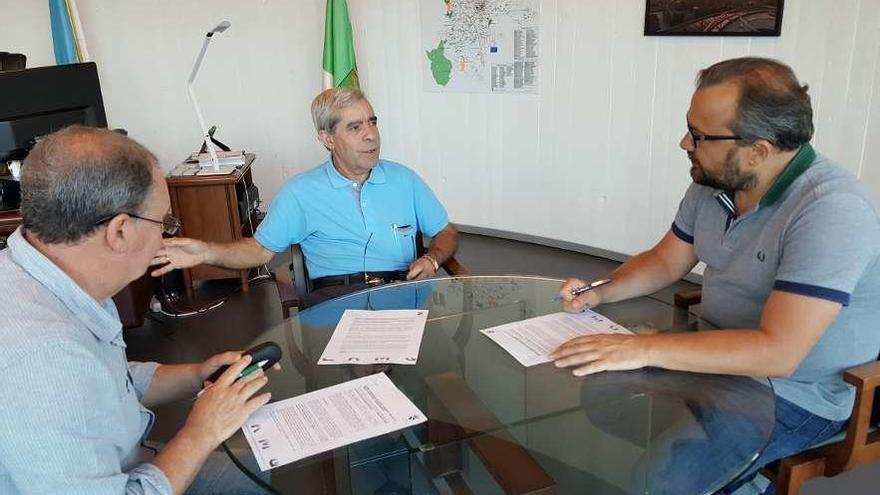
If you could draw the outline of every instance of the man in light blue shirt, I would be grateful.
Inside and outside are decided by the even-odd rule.
[[[162,232],[172,233],[180,226],[169,214],[169,195],[153,154],[134,141],[104,129],[72,127],[50,135],[36,145],[24,163],[22,181],[22,226],[8,238],[8,247],[0,255],[0,380],[0,493],[131,494],[180,494],[190,486],[210,484],[217,472],[204,472],[203,465],[218,463],[213,450],[240,427],[249,414],[269,400],[269,394],[254,395],[267,381],[261,370],[234,383],[236,375],[248,365],[251,357],[228,351],[197,364],[127,363],[121,324],[111,297],[145,272],[161,242]],[[231,367],[196,400],[184,427],[158,452],[143,445],[155,417],[147,407],[194,396],[202,387],[204,380],[223,364]],[[233,468],[225,471],[209,493],[263,493],[262,489]]]
[[[330,151],[330,160],[291,179],[278,194],[254,237],[231,243],[208,243],[190,239],[169,239],[154,261],[167,264],[153,272],[157,276],[176,268],[184,268],[204,263],[230,268],[246,268],[265,264],[276,253],[286,250],[293,244],[300,244],[306,259],[307,270],[315,288],[346,285],[379,273],[385,279],[420,279],[432,276],[457,249],[457,232],[449,222],[446,211],[426,184],[416,173],[401,164],[379,159],[380,141],[377,119],[369,102],[358,89],[338,88],[321,92],[312,103],[312,115],[319,141]],[[424,256],[416,257],[416,232],[432,237],[432,242]]]

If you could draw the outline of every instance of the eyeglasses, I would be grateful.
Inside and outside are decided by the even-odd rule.
[[[693,141],[695,149],[700,141],[706,141],[733,140],[739,140],[744,139],[740,136],[734,135],[729,136],[717,135],[701,134],[696,131],[689,125],[687,127],[687,131]]]
[[[120,214],[126,214],[130,217],[158,224],[162,225],[163,229],[163,233],[172,236],[176,234],[180,230],[181,226],[180,222],[177,218],[170,214],[165,215],[162,220],[157,220],[140,216],[127,212],[120,212],[102,219],[94,224],[97,226],[108,222]]]

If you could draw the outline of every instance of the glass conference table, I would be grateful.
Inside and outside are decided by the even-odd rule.
[[[768,380],[648,369],[624,372],[607,372],[581,378],[547,364],[524,368],[502,348],[480,333],[480,329],[560,311],[560,304],[554,300],[562,280],[519,276],[481,276],[437,279],[382,286],[343,297],[309,308],[260,336],[253,342],[276,341],[284,352],[281,372],[271,372],[268,387],[276,401],[382,371],[427,415],[428,422],[260,473],[241,430],[223,445],[238,466],[253,478],[263,480],[273,492],[303,494],[542,494],[715,493],[747,469],[763,449],[774,426],[774,396]],[[345,309],[428,309],[429,313],[417,365],[315,365]],[[707,325],[694,315],[658,300],[645,297],[598,307],[596,311],[635,332],[692,331]]]

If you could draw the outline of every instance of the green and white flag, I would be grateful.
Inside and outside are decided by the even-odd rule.
[[[325,23],[325,34],[323,60],[323,88],[328,89],[342,86],[359,88],[359,84],[356,66],[351,23],[349,17],[346,0],[327,0]]]

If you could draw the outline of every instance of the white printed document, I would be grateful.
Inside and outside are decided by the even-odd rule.
[[[243,432],[254,454],[260,469],[264,471],[339,447],[425,422],[426,417],[391,381],[384,373],[378,373],[267,405],[254,412],[242,426]]]
[[[549,354],[560,345],[571,339],[582,335],[620,333],[631,334],[632,332],[590,309],[580,313],[574,314],[560,312],[489,328],[480,331],[500,345],[523,365],[527,367],[551,361]]]
[[[428,310],[345,310],[317,364],[322,365],[345,364],[374,364],[387,363],[415,365],[428,315]]]

